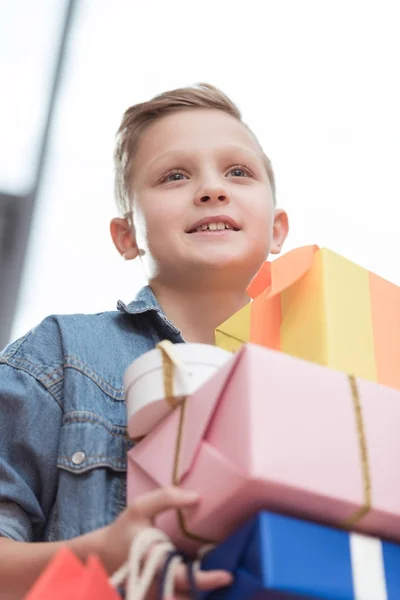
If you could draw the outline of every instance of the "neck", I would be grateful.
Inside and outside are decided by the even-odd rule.
[[[250,301],[244,289],[219,289],[213,290],[187,289],[183,290],[164,286],[164,285],[154,281],[149,284],[162,309],[170,321],[181,330],[182,335],[186,342],[199,343],[214,345],[215,341],[215,328],[243,307]]]

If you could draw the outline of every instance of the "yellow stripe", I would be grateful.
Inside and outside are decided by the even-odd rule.
[[[373,381],[377,380],[368,271],[327,249],[323,249],[316,253],[312,266],[306,275],[282,293],[281,351],[335,369],[352,373],[357,377]]]
[[[377,380],[370,294],[369,274],[367,270],[328,250],[322,250],[323,266],[324,288],[328,346],[327,351],[328,355],[326,364],[331,368],[351,373],[357,377],[373,381]]]
[[[215,344],[216,346],[233,353],[237,352],[243,345],[244,343],[243,341],[218,330],[215,331]]]
[[[245,343],[249,341],[250,337],[251,305],[250,301],[249,303],[218,327],[215,332],[215,341],[217,346],[232,352],[236,352]]]

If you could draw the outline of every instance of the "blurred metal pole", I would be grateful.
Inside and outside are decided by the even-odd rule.
[[[46,119],[41,140],[40,148],[38,154],[38,160],[33,195],[37,197],[42,181],[46,162],[52,124],[55,111],[64,69],[66,52],[70,33],[72,26],[77,0],[67,0],[65,16],[62,28],[57,57],[54,70],[53,80],[50,92]]]
[[[45,122],[39,146],[37,165],[32,191],[26,197],[18,197],[7,194],[0,194],[0,349],[8,343],[14,317],[27,249],[36,200],[41,190],[46,164],[52,125],[57,103],[65,63],[65,59],[68,42],[77,3],[77,0],[67,0],[65,13],[49,96]]]

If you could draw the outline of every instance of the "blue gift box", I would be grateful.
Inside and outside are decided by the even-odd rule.
[[[212,551],[203,560],[203,569],[227,569],[236,577],[232,586],[203,595],[208,600],[229,600],[294,599],[298,598],[340,600],[400,600],[400,545],[382,541],[375,538],[340,530],[265,511],[260,513]]]

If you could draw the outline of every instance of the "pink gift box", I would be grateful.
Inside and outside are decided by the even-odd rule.
[[[400,457],[400,392],[371,382],[354,380],[345,374],[251,344],[245,346],[201,388],[159,424],[128,453],[128,503],[137,495],[174,482],[182,487],[196,490],[202,495],[199,505],[182,513],[168,511],[156,519],[156,525],[168,533],[176,544],[190,552],[203,543],[222,540],[258,510],[267,509],[340,527],[350,523],[353,530],[400,541],[400,469],[397,462]],[[357,517],[357,511],[371,502],[371,507],[365,509],[366,514]]]

